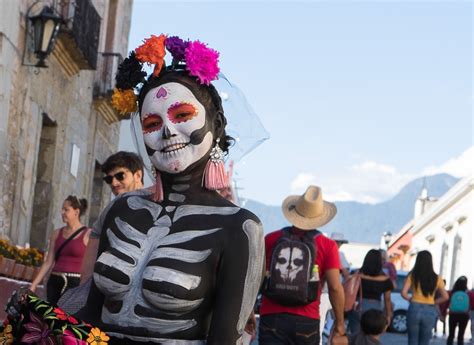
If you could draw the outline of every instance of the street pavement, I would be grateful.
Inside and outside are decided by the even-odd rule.
[[[384,345],[403,345],[408,344],[408,339],[406,334],[387,333],[381,337],[381,343]],[[446,337],[440,336],[436,337],[435,337],[430,341],[430,345],[445,345],[446,343]],[[466,345],[473,344],[474,344],[474,343],[470,342],[469,338],[465,338],[464,344]]]

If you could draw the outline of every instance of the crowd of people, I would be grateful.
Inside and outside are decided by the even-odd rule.
[[[334,321],[329,342],[335,345],[379,344],[393,317],[391,293],[396,286],[396,272],[384,251],[370,249],[359,269],[353,273],[339,248],[345,242],[337,233],[328,238],[317,229],[329,223],[337,214],[336,205],[323,199],[322,188],[312,185],[301,195],[290,195],[282,202],[282,213],[290,225],[264,235],[263,226],[256,216],[223,197],[218,191],[229,187],[223,160],[234,140],[225,133],[227,122],[219,93],[211,83],[218,75],[218,53],[201,42],[160,35],[149,37],[120,64],[112,101],[119,113],[136,113],[142,126],[144,152],[153,164],[154,185],[146,189],[143,185],[144,166],[140,156],[129,152],[117,152],[103,163],[104,182],[109,185],[115,197],[91,228],[82,224],[81,217],[87,209],[87,201],[71,194],[64,201],[61,213],[65,226],[52,232],[47,256],[29,291],[21,291],[14,295],[7,306],[8,317],[0,328],[0,342],[39,344],[139,344],[214,345],[243,344],[259,333],[260,345],[301,344],[320,344],[321,290],[327,288]],[[421,250],[402,288],[402,296],[410,302],[408,313],[408,340],[410,345],[429,343],[437,316],[448,315],[449,333],[447,344],[451,345],[458,328],[458,344],[463,344],[464,333],[473,310],[473,296],[467,289],[467,278],[460,277],[449,294],[441,277],[434,272],[431,253]],[[47,280],[47,297],[43,301],[34,294],[40,284]],[[259,292],[262,296],[258,327],[253,310]],[[149,77],[142,68],[144,64],[154,65],[153,73]],[[167,49],[173,61],[167,66],[163,59]]]

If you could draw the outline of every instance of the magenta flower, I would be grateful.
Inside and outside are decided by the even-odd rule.
[[[26,323],[24,327],[28,332],[20,339],[22,343],[32,344],[47,345],[57,345],[57,341],[46,323],[45,323],[34,314],[30,312],[30,322]]]
[[[216,80],[219,72],[218,61],[219,53],[199,41],[195,41],[193,42],[189,42],[189,44],[185,51],[186,65],[190,75],[197,77],[201,84],[209,85],[211,81]]]
[[[65,330],[61,340],[63,345],[87,345],[87,342],[83,340],[79,339],[77,339],[71,331],[67,330]]]
[[[178,61],[182,61],[185,57],[185,50],[187,47],[189,43],[189,41],[183,41],[182,39],[177,36],[173,36],[171,37],[167,37],[166,40],[165,44],[166,48],[171,54],[174,60]]]

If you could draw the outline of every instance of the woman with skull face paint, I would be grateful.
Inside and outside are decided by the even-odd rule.
[[[214,189],[223,181],[211,181],[220,175],[213,170],[215,161],[209,160],[228,150],[230,139],[225,132],[226,123],[219,95],[214,87],[193,75],[193,71],[174,64],[147,79],[139,93],[138,102],[146,150],[157,173],[157,185],[151,190],[128,193],[115,200],[102,215],[96,230],[96,236],[100,236],[100,245],[88,306],[80,313],[87,321],[99,324],[112,338],[129,344],[146,342],[168,344],[239,344],[246,322],[252,310],[263,273],[263,233],[261,224],[256,216],[224,199]]]
[[[117,74],[117,87],[111,101],[121,113],[134,112],[137,104],[142,125],[145,147],[156,172],[156,185],[152,188],[121,194],[103,211],[90,236],[101,239],[92,280],[78,288],[62,306],[76,317],[67,316],[61,308],[47,308],[49,304],[31,295],[20,294],[14,297],[8,307],[16,339],[28,340],[39,337],[56,338],[66,343],[66,338],[87,339],[88,343],[131,344],[180,344],[184,345],[207,344],[241,344],[243,331],[252,309],[264,272],[264,249],[262,225],[256,216],[221,197],[216,190],[225,187],[222,154],[228,150],[230,139],[225,132],[226,121],[219,95],[210,82],[217,78],[217,53],[200,42],[184,42],[179,37],[151,36],[122,63]],[[153,74],[145,81],[141,65],[146,62],[156,65]],[[171,66],[163,66],[164,44],[174,58]],[[30,335],[31,324],[49,331]]]

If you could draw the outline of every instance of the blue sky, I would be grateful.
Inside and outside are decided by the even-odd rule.
[[[243,91],[271,137],[236,165],[235,173],[240,195],[277,206],[286,195],[302,192],[309,183],[319,184],[329,200],[356,200],[366,202],[378,202],[391,196],[405,183],[417,176],[445,171],[459,176],[468,174],[474,158],[472,110],[473,96],[472,79],[472,3],[468,1],[433,2],[387,1],[358,2],[352,1],[257,2],[147,1],[134,0],[129,49],[136,48],[144,37],[162,33],[201,40],[220,52],[221,71]],[[127,147],[128,141],[122,137],[121,148]]]

